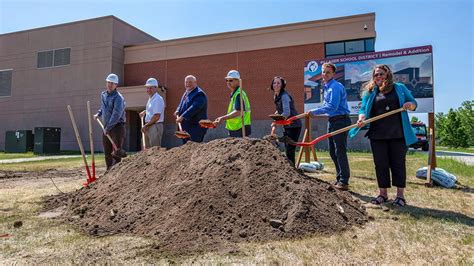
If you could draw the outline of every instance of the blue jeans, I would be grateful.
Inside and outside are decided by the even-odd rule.
[[[336,171],[336,181],[346,184],[349,184],[350,172],[349,164],[347,154],[347,136],[348,134],[347,131],[339,134],[329,138],[329,149],[330,155],[335,165]],[[328,123],[328,133],[351,125],[351,121],[350,118],[345,118],[334,121]]]

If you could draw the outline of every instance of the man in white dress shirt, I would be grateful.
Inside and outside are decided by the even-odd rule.
[[[163,132],[164,110],[165,106],[163,98],[157,93],[158,87],[158,81],[154,78],[149,78],[146,82],[145,86],[147,93],[150,96],[146,105],[146,109],[139,114],[141,118],[145,116],[145,123],[141,130],[145,135],[145,145],[147,149],[154,146],[161,146],[161,141]]]

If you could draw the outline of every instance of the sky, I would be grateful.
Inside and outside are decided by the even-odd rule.
[[[433,45],[435,112],[447,112],[450,108],[457,109],[464,100],[474,100],[473,35],[473,0],[345,0],[312,0],[308,1],[298,0],[252,0],[159,0],[151,1],[139,0],[129,1],[117,0],[113,1],[97,0],[80,1],[58,0],[29,1],[23,0],[0,0],[0,34],[93,18],[108,15],[113,15],[161,40],[165,40],[216,33],[330,18],[376,12],[376,34],[375,51],[380,51],[427,45]]]

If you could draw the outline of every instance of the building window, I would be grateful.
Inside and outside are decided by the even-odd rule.
[[[66,48],[64,49],[60,49],[54,50],[54,66],[70,65],[70,48]]]
[[[70,63],[70,48],[63,48],[61,49],[60,49],[45,51],[38,52],[37,63],[37,68],[47,68],[51,67],[69,65]]]
[[[7,69],[5,70],[0,70],[0,97],[11,96],[11,92],[12,74],[13,69]]]
[[[365,52],[365,45],[364,40],[359,40],[355,41],[351,41],[345,42],[345,53],[348,54],[357,53],[361,53]]]
[[[375,44],[375,40],[373,39],[367,39],[363,40],[365,41],[365,48],[366,52],[374,52],[375,50],[374,48]]]
[[[53,65],[53,50],[49,51],[38,52],[37,63],[37,68],[41,68],[52,67]]]
[[[344,42],[340,42],[336,43],[330,43],[326,44],[326,56],[342,55],[345,54],[344,49]]]
[[[332,57],[351,54],[360,53],[370,52],[374,52],[374,45],[375,41],[374,37],[369,39],[351,40],[338,42],[326,43],[325,46],[325,53],[326,57]]]

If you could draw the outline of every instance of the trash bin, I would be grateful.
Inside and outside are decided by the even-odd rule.
[[[60,144],[61,128],[49,127],[34,127],[34,154],[60,154]]]
[[[5,152],[10,153],[24,153],[33,150],[33,134],[31,130],[17,130],[15,131],[6,131],[5,140]]]

